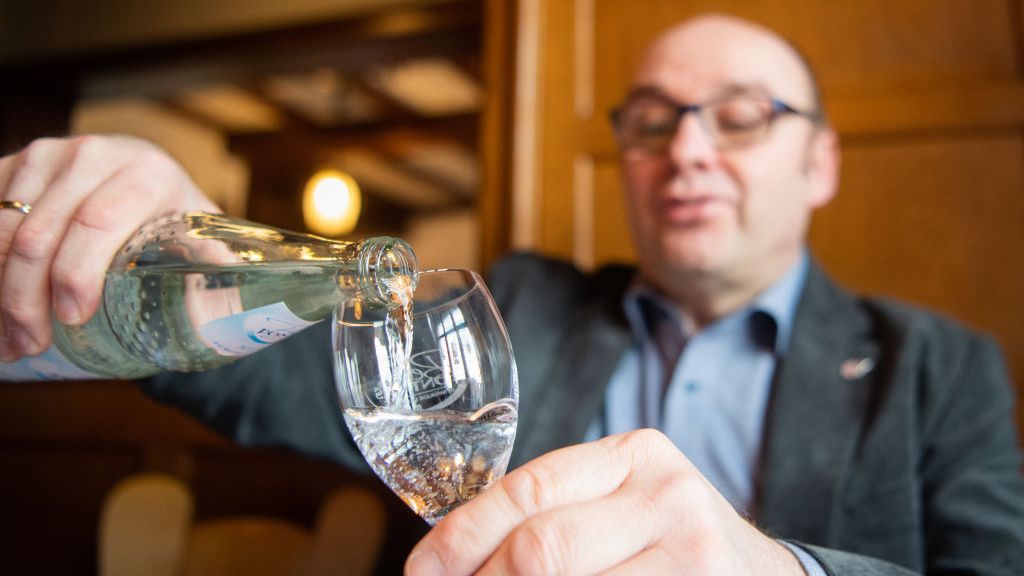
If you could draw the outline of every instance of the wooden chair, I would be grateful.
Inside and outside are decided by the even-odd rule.
[[[156,576],[223,576],[235,574],[250,576],[323,576],[372,574],[384,536],[385,514],[383,506],[373,494],[364,489],[348,487],[338,489],[327,497],[321,507],[315,527],[311,531],[284,519],[252,516],[235,516],[192,522],[193,498],[183,483],[169,476],[154,474],[143,474],[125,479],[113,487],[105,500],[100,519],[100,576],[115,576],[144,574]]]

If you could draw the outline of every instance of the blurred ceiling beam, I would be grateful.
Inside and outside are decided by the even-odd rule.
[[[283,2],[272,0],[92,0],[2,0],[0,4],[0,63],[57,60],[77,54],[111,51],[128,51],[139,47],[255,33],[264,30],[299,26],[314,22],[335,21],[402,7],[434,5],[452,0],[290,0]]]
[[[225,82],[246,83],[263,76],[294,71],[298,68],[331,68],[353,78],[371,67],[394,65],[414,57],[435,56],[459,60],[478,50],[480,39],[480,2],[464,0],[440,5],[394,10],[349,20],[211,41],[197,41],[182,45],[154,47],[116,56],[116,64],[102,57],[88,58],[74,65],[84,72],[82,96],[101,98],[127,94],[160,97],[179,91],[182,86],[198,86]]]
[[[456,183],[435,173],[409,163],[402,157],[390,155],[380,155],[381,159],[406,176],[444,193],[446,197],[444,202],[435,206],[424,207],[420,212],[428,212],[439,208],[446,209],[468,208],[474,206],[476,199],[474,194],[469,194]]]
[[[305,123],[289,123],[282,132],[254,134],[232,134],[229,138],[229,149],[248,160],[250,164],[266,171],[303,169],[309,173],[321,166],[335,164],[338,154],[348,150],[366,150],[385,160],[399,159],[412,149],[436,145],[445,141],[472,150],[476,150],[478,134],[478,118],[475,113],[441,118],[411,118],[407,120],[332,128],[318,128]],[[444,208],[472,205],[473,199],[456,183],[399,162],[394,163],[394,168],[414,179],[443,191],[447,198]],[[371,187],[366,187],[365,192],[372,194],[376,191]]]
[[[231,134],[229,146],[232,150],[249,158],[274,164],[291,161],[295,158],[304,158],[308,161],[317,159],[320,150],[335,150],[352,147],[373,149],[382,155],[397,156],[414,146],[439,143],[439,135],[450,141],[474,150],[477,146],[478,132],[478,114],[471,113],[437,118],[412,118],[396,121],[391,120],[366,124],[324,128],[316,127],[304,122],[300,125],[294,122],[289,123],[281,132],[252,134]]]
[[[472,82],[483,85],[479,53],[482,37],[483,3],[479,0],[455,0],[385,8],[377,12],[345,20],[209,39],[180,39],[130,50],[123,46],[102,51],[64,53],[57,58],[0,64],[0,76],[18,86],[39,78],[60,77],[69,85],[65,92],[99,100],[129,97],[149,99],[185,117],[224,132],[230,150],[245,159],[251,168],[250,217],[288,228],[302,229],[294,205],[302,182],[314,168],[344,157],[345,152],[365,151],[394,173],[365,186],[364,222],[368,229],[395,227],[415,214],[467,208],[476,202],[480,179],[477,154],[480,110],[423,117],[376,86],[371,73],[419,59],[444,59],[468,74]],[[181,96],[187,92],[216,94],[221,87],[231,87],[237,96],[275,107],[280,117],[276,128],[260,128],[255,121],[240,128],[233,109],[219,115],[217,106],[189,106]],[[297,89],[317,89],[315,73],[332,74],[337,90],[320,101],[324,115],[311,114],[268,88],[275,77],[291,76]],[[332,108],[334,102],[343,100],[346,83],[365,95],[375,114],[347,114],[360,106]],[[413,151],[425,152],[439,145],[466,150],[469,159],[431,158],[432,163],[413,158]],[[258,106],[246,106],[256,119]],[[378,177],[388,171],[377,169]]]
[[[255,133],[279,130],[285,121],[282,110],[258,93],[241,86],[224,84],[200,88],[186,89],[173,100],[174,109],[179,112],[184,111],[195,117],[201,118],[225,132],[232,133]]]
[[[415,112],[380,89],[367,79],[363,73],[355,76],[348,77],[350,81],[361,90],[376,100],[381,106],[382,113],[388,117],[397,120],[406,120],[420,117]]]

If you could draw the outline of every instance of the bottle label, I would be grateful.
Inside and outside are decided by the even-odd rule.
[[[274,304],[252,309],[241,313],[217,319],[202,325],[199,331],[204,342],[213,350],[223,356],[239,357],[251,354],[260,350],[316,323],[305,320],[294,315],[282,301]]]
[[[7,381],[75,380],[98,379],[102,377],[85,371],[70,362],[54,345],[40,355],[22,358],[12,363],[0,363],[0,380]]]

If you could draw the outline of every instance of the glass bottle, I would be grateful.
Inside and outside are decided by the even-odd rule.
[[[82,326],[67,326],[54,321],[54,344],[43,354],[0,365],[0,380],[38,380],[98,378],[138,378],[164,371],[197,371],[220,366],[262,349],[329,316],[337,304],[359,290],[366,305],[388,306],[397,290],[413,290],[419,269],[413,249],[399,238],[376,237],[357,242],[338,241],[273,228],[217,214],[192,212],[156,220],[144,226],[120,249],[107,272],[101,304],[95,316]]]

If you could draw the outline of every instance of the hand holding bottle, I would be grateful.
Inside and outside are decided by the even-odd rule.
[[[20,153],[0,159],[0,317],[0,380],[78,379],[91,377],[139,378],[165,370],[204,370],[234,361],[326,317],[338,302],[357,290],[388,303],[388,277],[416,275],[415,255],[404,241],[382,237],[356,243],[330,240],[282,230],[210,213],[217,210],[173,159],[150,143],[126,137],[38,140]]]
[[[38,139],[17,153],[0,158],[0,198],[7,203],[18,202],[32,207],[28,213],[14,209],[0,210],[0,362],[45,351],[52,339],[50,309],[55,310],[59,320],[68,324],[83,324],[99,307],[104,276],[117,250],[139,227],[157,217],[192,210],[219,211],[216,205],[202,194],[182,167],[162,150],[147,141],[125,136],[85,136],[69,138]]]

